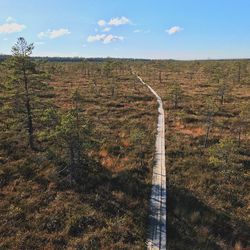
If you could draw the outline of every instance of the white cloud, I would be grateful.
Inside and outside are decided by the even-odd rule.
[[[117,17],[110,19],[110,21],[108,22],[102,19],[97,22],[98,26],[103,27],[101,28],[105,28],[105,26],[107,30],[108,26],[118,26],[122,25],[131,24],[131,21],[127,18],[123,16],[121,17]]]
[[[113,18],[110,20],[108,24],[111,26],[118,26],[128,24],[132,23],[131,22],[129,19],[123,16],[123,17],[118,18],[120,17]]]
[[[106,26],[106,21],[104,20],[99,20],[98,23],[99,26],[102,27]]]
[[[111,42],[120,41],[124,40],[124,37],[120,36],[117,36],[110,34],[108,35],[104,38],[104,39],[103,43],[106,44],[110,43]]]
[[[8,23],[9,22],[14,22],[16,20],[12,17],[11,16],[7,17],[5,21]]]
[[[59,30],[54,30],[50,32],[50,38],[53,38],[51,39],[59,37],[66,35],[69,35],[71,32],[67,29],[57,29]]]
[[[100,41],[105,44],[112,43],[110,42],[120,41],[124,40],[124,37],[120,36],[118,36],[110,34],[98,34],[96,35],[90,35],[87,39],[88,42],[96,42]]]
[[[71,33],[68,29],[60,28],[62,29],[53,30],[49,30],[45,32],[40,32],[38,35],[39,38],[48,37],[51,39],[54,39],[62,36],[69,35]]]
[[[19,32],[26,28],[26,26],[21,24],[15,23],[7,23],[0,25],[0,34],[3,33],[12,33]]]
[[[135,33],[139,33],[143,31],[138,29],[133,31]]]
[[[178,26],[174,26],[172,27],[171,28],[166,30],[166,32],[170,35],[172,35],[182,31],[184,29]]]
[[[87,41],[90,42],[102,41],[106,35],[104,34],[101,35],[99,34],[95,35],[92,35],[88,36]]]
[[[107,27],[103,29],[103,32],[108,32],[112,29],[109,27]]]
[[[39,38],[42,38],[48,36],[46,32],[40,32],[38,35]]]
[[[104,32],[108,32],[115,26],[117,26],[129,24],[132,22],[129,19],[123,16],[121,17],[116,17],[109,20],[111,21],[107,21],[102,19],[100,19],[97,23],[100,28],[99,27],[99,31],[96,27],[95,32],[99,32],[99,34],[88,36],[87,41],[90,42],[101,42],[105,44],[107,44],[113,42],[120,41],[124,40],[124,37],[110,34],[100,34],[100,33]]]

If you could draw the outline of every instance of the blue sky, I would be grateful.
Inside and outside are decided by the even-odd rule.
[[[34,55],[49,56],[120,57],[174,59],[241,58],[250,58],[250,0],[144,0],[40,0],[0,0],[0,53],[6,54],[10,53],[11,47],[18,37],[23,36],[30,42],[35,42]]]

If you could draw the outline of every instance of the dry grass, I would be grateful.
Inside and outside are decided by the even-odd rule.
[[[164,98],[164,105],[167,112],[166,121],[167,126],[166,131],[167,170],[168,186],[168,249],[233,249],[237,246],[250,247],[249,237],[250,227],[249,207],[250,201],[249,170],[250,154],[249,127],[242,137],[242,145],[237,156],[240,167],[235,169],[225,168],[221,166],[213,167],[209,162],[209,148],[217,143],[221,138],[230,138],[237,142],[237,136],[232,129],[233,120],[239,113],[239,106],[250,102],[250,62],[248,61],[247,71],[242,74],[240,83],[237,82],[237,61],[170,62],[153,62],[145,64],[135,63],[134,66],[146,82],[150,84]],[[214,95],[216,88],[216,84],[213,79],[213,74],[209,73],[215,65],[219,66],[221,72],[225,71],[232,72],[226,75],[228,84],[232,85],[232,90],[226,98],[225,104],[221,108],[218,97]],[[220,107],[219,112],[214,116],[214,121],[210,135],[208,148],[203,148],[206,129],[206,119],[204,111],[205,103],[207,98],[212,98],[214,103]],[[168,97],[168,90],[174,82],[181,84],[184,93],[178,109],[174,109]],[[161,83],[158,77],[161,70]],[[230,176],[227,171],[232,171]]]
[[[13,154],[8,158],[3,151],[4,163],[1,167],[1,177],[7,180],[1,185],[0,218],[2,222],[0,229],[0,249],[141,249],[145,248],[149,196],[154,152],[154,137],[156,126],[157,111],[155,102],[146,88],[140,86],[140,94],[134,87],[134,77],[127,72],[115,76],[115,94],[111,95],[109,80],[94,71],[100,66],[93,64],[93,72],[87,76],[80,64],[67,64],[56,64],[60,69],[52,75],[51,84],[54,88],[55,97],[52,102],[62,110],[70,109],[72,105],[70,95],[74,89],[78,88],[83,97],[83,116],[91,122],[97,146],[85,153],[87,157],[88,174],[85,179],[71,187],[67,183],[67,176],[57,171],[58,167],[56,161],[50,161],[44,152],[33,153],[26,151],[18,154],[18,160],[13,161]],[[143,166],[139,165],[138,146],[132,142],[130,132],[136,128],[140,128],[147,136],[143,143],[144,157]],[[41,142],[45,147],[47,142]],[[92,87],[95,80],[95,88]]]
[[[168,193],[168,249],[238,249],[249,246],[249,236],[250,222],[249,213],[250,199],[249,174],[250,150],[249,135],[244,135],[239,156],[240,169],[232,169],[232,174],[228,175],[226,167],[213,167],[209,162],[209,150],[203,147],[206,127],[204,112],[206,97],[212,97],[216,87],[210,71],[216,64],[223,70],[234,70],[237,62],[223,61],[217,62],[125,61],[121,67],[113,72],[115,87],[112,95],[112,80],[101,74],[102,62],[84,64],[82,63],[47,63],[43,67],[52,71],[52,78],[50,84],[55,88],[53,102],[62,111],[71,109],[72,105],[70,97],[72,90],[78,88],[83,96],[83,116],[91,122],[97,146],[86,151],[86,176],[74,186],[68,186],[68,176],[58,172],[59,162],[50,159],[46,152],[29,152],[25,146],[27,141],[16,138],[18,142],[12,153],[8,155],[1,147],[0,156],[1,199],[0,204],[0,249],[144,249],[145,245],[151,177],[154,160],[154,150],[157,115],[156,102],[146,87],[141,86],[131,74],[129,68],[133,67],[163,98],[166,111],[166,138]],[[236,138],[230,127],[232,119],[237,117],[239,104],[243,102],[249,102],[250,69],[248,61],[248,71],[243,74],[240,85],[232,79],[233,88],[220,113],[215,116],[215,121],[209,139],[209,148],[225,137]],[[174,82],[180,83],[185,93],[178,109],[174,109],[168,97],[168,88]],[[140,149],[131,138],[131,132],[138,128],[145,132],[146,136],[143,142],[144,161],[141,167],[139,156]],[[42,147],[46,147],[46,142],[41,142]],[[215,96],[214,100],[218,105],[219,101]],[[158,78],[161,71],[161,82]]]

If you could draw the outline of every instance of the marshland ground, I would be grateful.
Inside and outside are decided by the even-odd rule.
[[[154,157],[157,116],[157,104],[155,99],[146,87],[142,86],[132,71],[141,76],[143,80],[152,86],[163,99],[166,116],[166,158],[168,199],[167,205],[168,219],[167,235],[168,249],[238,249],[250,246],[249,238],[250,226],[249,208],[250,204],[250,137],[249,133],[250,77],[250,60],[192,61],[119,60],[113,59],[105,60],[85,60],[74,62],[36,60],[36,66],[43,74],[43,81],[48,86],[35,91],[32,99],[35,151],[29,148],[23,99],[21,94],[8,86],[10,73],[6,68],[4,59],[0,65],[0,205],[0,249],[144,249],[146,241],[151,180]],[[81,139],[80,159],[73,170],[69,141],[75,142],[70,135],[76,135],[77,142]]]

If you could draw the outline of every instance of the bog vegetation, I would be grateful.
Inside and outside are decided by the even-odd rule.
[[[250,113],[250,60],[239,60],[225,61],[195,61],[191,62],[155,61],[144,63],[135,63],[135,67],[145,81],[149,83],[163,97],[166,114],[166,143],[168,194],[168,249],[240,249],[249,247],[250,217],[249,218],[250,192]]]
[[[143,249],[145,245],[148,208],[148,202],[150,194],[151,170],[153,166],[155,132],[157,113],[154,98],[135,79],[128,64],[110,60],[99,62],[82,61],[77,63],[67,62],[53,63],[29,58],[34,47],[21,38],[13,47],[13,55],[2,62],[0,73],[1,116],[0,179],[1,196],[0,207],[0,249],[138,249]]]
[[[140,83],[132,72],[136,72],[162,96],[166,113],[166,139],[168,194],[168,249],[238,249],[249,246],[250,220],[249,216],[250,196],[250,137],[249,133],[250,123],[250,60],[222,61],[196,61],[192,62],[124,60],[107,59],[103,60],[53,61],[30,58],[34,46],[21,37],[13,47],[11,57],[4,58],[0,64],[0,226],[0,249],[144,249],[147,236],[148,210],[154,157],[157,114],[157,103],[147,88]]]

